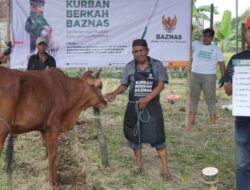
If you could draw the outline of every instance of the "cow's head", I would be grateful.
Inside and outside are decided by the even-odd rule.
[[[95,73],[94,72],[89,70],[82,75],[81,74],[81,78],[85,80],[90,87],[91,90],[93,94],[90,101],[91,101],[91,105],[96,108],[105,108],[107,105],[107,103],[103,96],[101,92],[102,87],[102,83],[100,79],[96,78],[99,77],[100,71]]]

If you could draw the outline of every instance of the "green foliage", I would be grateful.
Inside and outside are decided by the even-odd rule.
[[[195,40],[200,40],[202,35],[201,33],[204,28],[204,24],[203,26],[204,21],[209,21],[210,19],[210,13],[211,5],[203,5],[199,7],[196,6],[196,4],[197,0],[193,0],[192,3],[192,39]],[[217,12],[217,7],[214,7],[214,14],[219,14],[218,10]]]
[[[111,68],[109,69],[103,69],[100,74],[100,78],[111,78],[120,79],[122,76],[123,69],[121,68]],[[67,76],[72,77],[78,77],[83,73],[86,71],[86,70],[82,68],[77,68],[79,69],[63,69],[63,71]],[[95,70],[94,68],[93,70]]]
[[[121,68],[115,68],[113,69],[107,70],[103,70],[101,73],[101,78],[107,79],[110,78],[120,79],[122,76],[123,69]]]
[[[244,24],[246,19],[250,14],[250,8],[247,8],[240,16],[239,14],[238,21],[238,27],[240,33],[241,30],[241,26],[243,22]],[[232,29],[234,32],[235,34],[236,28],[236,18],[233,18],[232,21]]]
[[[222,21],[214,23],[214,27],[217,32],[216,31],[215,41],[219,43],[220,43],[221,46],[224,52],[230,51],[231,52],[236,52],[236,39],[238,39],[238,50],[241,51],[241,45],[242,41],[241,36],[242,25],[245,21],[245,20],[250,14],[250,8],[246,8],[246,10],[242,14],[238,16],[238,27],[237,25],[238,31],[238,36],[236,36],[236,18],[231,18],[231,16],[229,16],[229,12],[225,13],[225,17],[223,13],[223,16]],[[201,32],[204,28],[204,24],[203,26],[204,21],[209,21],[209,18],[208,13],[210,13],[209,5],[203,5],[199,7],[196,6],[196,2],[199,0],[192,0],[192,39],[195,40],[200,40],[202,35],[201,36]],[[217,7],[215,7],[214,10],[214,14],[218,14]]]
[[[78,77],[82,74],[83,70],[84,69],[63,69],[63,71],[67,76],[72,77]]]
[[[231,57],[234,53],[230,52],[225,52],[227,53],[223,53],[225,62],[226,66],[227,65]]]
[[[219,28],[216,34],[216,39],[219,41],[226,39],[228,39],[230,37],[231,31],[231,11],[227,10],[225,10],[223,14],[222,20],[220,24]]]

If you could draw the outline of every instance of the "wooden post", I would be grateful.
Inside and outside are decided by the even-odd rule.
[[[243,52],[246,48],[246,41],[244,36],[245,24],[246,23],[242,23],[241,26],[241,47]]]
[[[106,167],[109,166],[109,157],[107,148],[106,139],[103,131],[101,122],[100,117],[100,109],[98,108],[94,108],[94,112],[95,120],[94,118],[95,122],[95,125],[98,137],[99,142],[100,150],[101,161],[102,165]]]
[[[187,80],[186,92],[186,96],[187,100],[186,98],[185,113],[185,127],[186,129],[189,125],[189,118],[190,110],[189,106],[190,102],[190,91],[191,79],[190,81],[191,75],[191,63],[190,66],[189,65],[186,69],[187,75],[186,82]]]
[[[207,186],[209,186],[209,190],[217,190],[217,185],[219,180],[218,179],[218,169],[214,167],[207,167],[202,170],[202,177],[201,181]]]
[[[94,108],[93,110],[95,118],[95,125],[98,137],[99,142],[100,150],[101,161],[102,165],[106,167],[109,166],[109,157],[108,153],[106,139],[103,130],[100,118],[100,109],[98,108]],[[96,78],[100,78],[99,77],[101,70],[101,68],[97,73],[93,74]]]
[[[210,6],[210,28],[213,29],[213,25],[214,15],[214,6],[212,3]]]
[[[191,71],[192,57],[191,59],[192,55],[192,13],[191,11],[190,20],[191,25],[190,28],[190,47],[189,51],[190,57],[190,62],[189,67],[188,65],[186,69],[187,73],[187,80],[186,93],[187,95],[185,109],[185,118],[184,125],[186,129],[189,125],[189,118],[190,110],[189,106],[190,102],[190,88],[191,80],[190,82],[191,76]],[[193,3],[191,0],[191,7],[193,7]]]

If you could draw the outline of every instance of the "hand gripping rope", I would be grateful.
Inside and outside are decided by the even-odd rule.
[[[147,108],[143,109],[143,110],[139,108],[139,106],[138,101],[130,101],[128,102],[133,103],[135,104],[135,108],[137,116],[137,121],[135,127],[133,131],[133,135],[135,136],[138,135],[139,144],[139,148],[141,148],[141,138],[140,133],[141,123],[145,123],[149,122],[150,118],[150,116],[149,112]],[[142,115],[145,110],[147,114],[147,116],[145,120],[143,120]]]

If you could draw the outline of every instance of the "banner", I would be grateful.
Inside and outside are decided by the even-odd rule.
[[[131,45],[133,40],[139,38],[143,38],[147,40],[150,51],[148,55],[162,61],[190,61],[190,53],[191,7],[191,0],[91,0],[12,0],[12,36],[14,45],[11,57],[11,68],[26,68],[29,56],[36,53],[35,41],[38,36],[46,36],[49,40],[48,52],[56,58],[57,67],[63,68],[86,67],[123,67],[128,62],[133,59]]]

